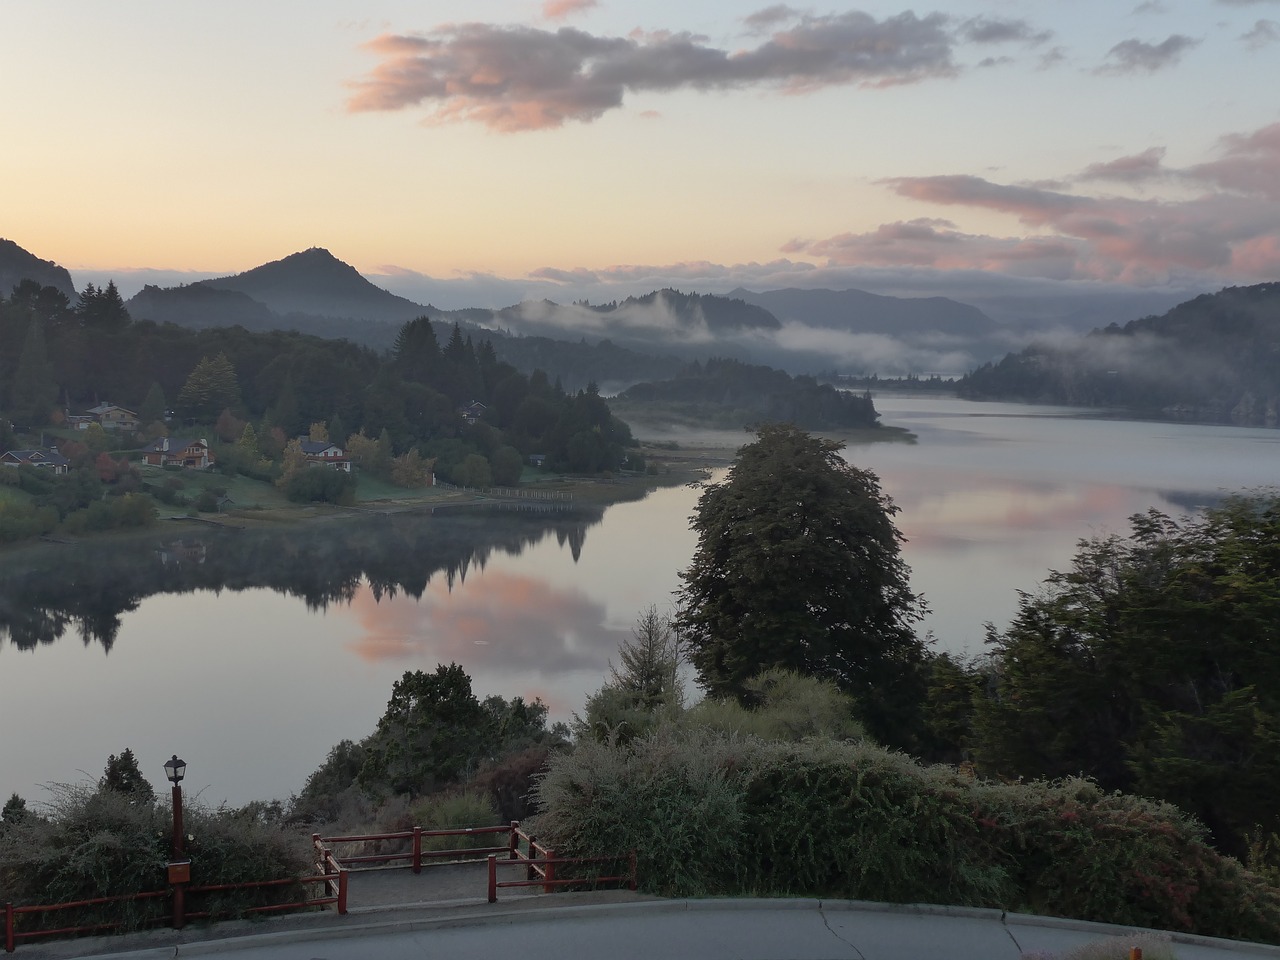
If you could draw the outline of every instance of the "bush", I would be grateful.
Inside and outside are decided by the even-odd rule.
[[[457,790],[445,792],[425,799],[408,808],[412,824],[430,830],[495,826],[502,823],[499,813],[489,796],[477,790]],[[460,850],[497,846],[503,838],[485,832],[484,835],[423,837],[422,846],[423,851]]]
[[[170,859],[172,820],[167,805],[146,802],[136,794],[84,785],[55,785],[43,817],[27,816],[0,832],[0,887],[15,904],[50,904],[160,890],[166,887],[165,863]],[[307,840],[226,808],[211,810],[190,802],[184,807],[184,824],[189,836],[185,848],[192,861],[192,881],[200,885],[226,884],[306,876],[311,870]],[[47,923],[59,926],[118,922],[131,929],[166,915],[167,904],[160,899],[111,904],[52,916]],[[266,892],[234,891],[202,898],[192,909],[234,914],[256,904],[289,898],[286,890],[269,888]]]
[[[585,741],[572,755],[554,756],[537,792],[545,811],[537,817],[536,831],[563,854],[606,857],[637,849],[641,886],[659,895],[796,895],[981,906],[1280,943],[1280,893],[1206,845],[1202,827],[1169,804],[1105,792],[1091,782],[1075,779],[1053,783],[999,784],[981,781],[947,767],[928,766],[868,744],[815,739],[795,744],[668,728],[626,747]]]

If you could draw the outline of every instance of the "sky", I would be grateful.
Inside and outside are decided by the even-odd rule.
[[[239,272],[311,247],[323,246],[385,288],[436,307],[501,306],[529,298],[599,300],[668,286],[705,292],[799,286],[926,294],[985,289],[1201,291],[1280,278],[1280,0],[968,0],[910,7],[898,0],[797,5],[718,0],[361,0],[223,0],[212,2],[5,0],[6,51],[0,61],[0,236],[70,269],[77,285],[114,279],[127,297],[148,282],[165,286]]]

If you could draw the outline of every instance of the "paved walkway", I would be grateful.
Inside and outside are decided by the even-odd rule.
[[[967,908],[897,905],[849,901],[753,899],[667,900],[624,891],[545,894],[499,890],[499,903],[487,904],[485,866],[481,864],[426,868],[418,877],[406,869],[358,873],[352,878],[348,916],[330,911],[149,932],[121,937],[19,944],[15,960],[89,960],[166,960],[193,956],[239,960],[421,960],[444,957],[461,960],[518,954],[521,960],[826,960],[1005,960],[1054,957],[1089,942],[1120,936],[1118,957],[1128,956],[1128,946],[1145,942],[1125,928]],[[1246,957],[1280,959],[1280,948],[1177,935],[1172,944],[1177,960],[1239,960]]]

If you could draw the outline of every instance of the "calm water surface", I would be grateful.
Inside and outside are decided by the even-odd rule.
[[[609,507],[600,523],[528,537],[533,543],[489,550],[452,575],[437,570],[418,590],[387,592],[357,578],[346,598],[319,604],[240,580],[220,589],[148,590],[124,610],[111,649],[69,631],[58,640],[26,650],[0,638],[0,796],[16,791],[32,802],[47,796],[39,785],[99,777],[107,755],[131,746],[154,784],[163,785],[162,762],[175,751],[189,762],[188,787],[209,804],[286,797],[297,790],[335,742],[369,734],[384,709],[392,684],[403,672],[457,660],[471,674],[477,695],[542,697],[555,719],[567,719],[600,684],[619,643],[649,603],[665,611],[697,541],[687,527],[698,491],[679,488],[657,491],[642,501]],[[897,505],[914,584],[933,609],[925,625],[941,649],[979,653],[987,620],[1004,626],[1015,608],[1018,590],[1033,590],[1049,569],[1066,567],[1080,538],[1125,530],[1128,515],[1154,507],[1177,515],[1233,491],[1275,484],[1280,477],[1280,431],[1086,419],[1057,408],[885,396],[876,399],[884,421],[916,432],[918,443],[857,446],[845,451],[853,463],[874,470]],[[21,593],[0,582],[0,598],[21,604]]]

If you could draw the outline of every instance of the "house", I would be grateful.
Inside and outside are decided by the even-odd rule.
[[[86,412],[94,416],[104,429],[133,431],[139,428],[139,419],[137,414],[117,405],[106,403],[101,403]]]
[[[66,474],[69,468],[69,461],[54,449],[37,448],[26,450],[12,450],[0,455],[0,464],[10,467],[30,466],[38,468],[51,470],[56,474]]]
[[[163,437],[157,439],[141,449],[146,463],[153,466],[178,466],[191,469],[206,469],[213,465],[214,459],[210,452],[208,443],[206,439],[191,440]]]
[[[479,420],[487,410],[487,406],[481,402],[477,401],[474,401],[462,407],[458,408],[458,413],[468,425],[473,425]]]
[[[546,454],[536,453],[528,455],[527,459],[530,465],[541,469],[544,466],[547,456]]]
[[[299,437],[302,451],[309,464],[326,465],[338,470],[351,473],[351,464],[344,451],[339,445],[326,441],[316,441]]]
[[[65,426],[81,431],[87,430],[93,424],[98,422],[96,417],[89,415],[65,415]]]

